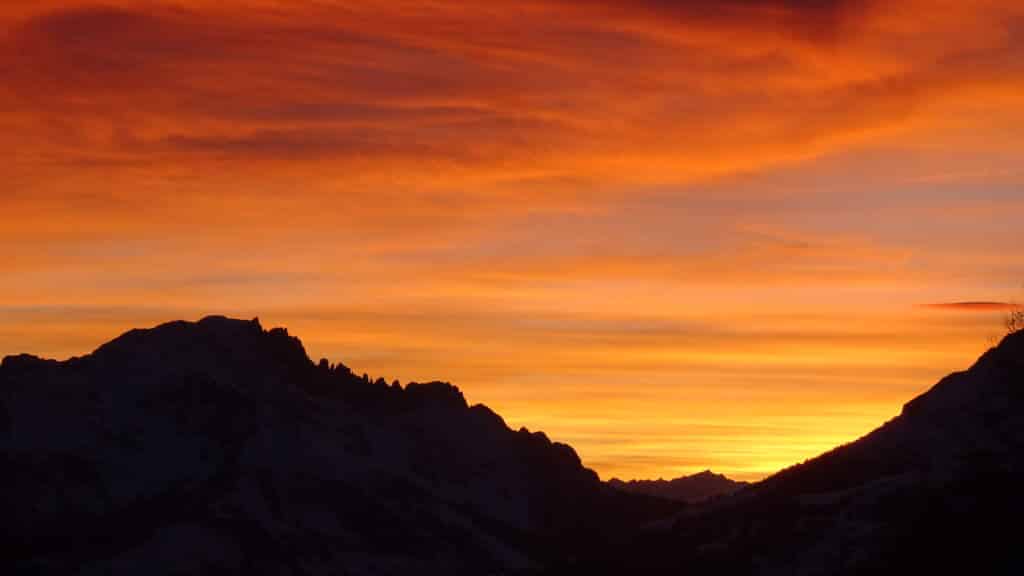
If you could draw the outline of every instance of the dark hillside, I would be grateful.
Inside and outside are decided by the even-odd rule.
[[[577,545],[607,538],[672,509],[665,502],[622,494],[603,485],[568,446],[550,441],[542,432],[511,431],[500,417],[482,405],[468,406],[459,388],[440,382],[400,386],[353,375],[345,366],[310,362],[300,342],[282,329],[264,330],[258,322],[209,317],[197,323],[179,322],[127,333],[86,356],[61,363],[22,355],[5,358],[0,370],[2,489],[9,496],[3,529],[8,566],[27,571],[105,573],[228,571],[316,573],[480,573],[492,570],[526,571],[573,562]]]

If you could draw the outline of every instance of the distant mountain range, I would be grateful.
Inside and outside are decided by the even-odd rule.
[[[309,361],[301,343],[282,329],[264,330],[258,322],[209,317],[196,323],[176,322],[127,333],[85,356],[60,362],[25,355],[5,357],[0,365],[0,489],[6,497],[0,570],[8,574],[179,574],[214,573],[335,574],[645,574],[657,573],[730,574],[1024,573],[1024,558],[1014,524],[1024,510],[1024,333],[1012,334],[965,372],[953,374],[905,406],[902,414],[862,439],[739,490],[740,485],[710,472],[671,481],[601,483],[569,446],[550,441],[543,433],[509,429],[500,417],[482,405],[468,406],[458,388],[442,382],[400,385],[353,374],[343,365]]]
[[[671,480],[637,480],[623,481],[617,478],[609,479],[608,484],[615,488],[632,493],[644,494],[684,502],[695,503],[704,501],[714,497],[732,494],[749,485],[747,482],[734,481],[721,474],[715,474],[708,469],[697,474],[679,477]]]

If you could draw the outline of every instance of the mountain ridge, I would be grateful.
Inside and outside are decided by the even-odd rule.
[[[618,478],[612,478],[608,480],[608,484],[618,489],[630,492],[650,495],[673,500],[691,503],[698,503],[712,498],[731,494],[749,486],[750,482],[736,481],[731,479],[722,474],[717,474],[708,469],[691,475],[685,475],[667,480],[660,478],[655,480],[635,479],[624,481]]]
[[[0,364],[0,454],[11,473],[0,479],[0,490],[20,496],[12,501],[3,534],[12,543],[4,563],[25,571],[137,572],[163,550],[179,550],[185,541],[205,543],[183,570],[257,570],[266,565],[301,572],[406,573],[423,564],[440,573],[477,573],[510,568],[520,572],[568,562],[578,541],[599,538],[665,510],[665,504],[607,490],[570,446],[552,441],[542,432],[512,431],[498,415],[483,405],[468,406],[459,388],[440,381],[396,386],[354,375],[345,365],[310,361],[300,341],[279,328],[264,330],[258,322],[211,316],[196,322],[173,322],[127,332],[86,355],[61,362],[26,355],[8,356]]]
[[[862,437],[780,471],[738,493],[677,514],[672,521],[617,550],[606,553],[592,568],[599,573],[618,573],[622,570],[687,570],[698,573],[767,575],[948,573],[962,571],[998,574],[1019,574],[1024,567],[1013,532],[1002,527],[1024,514],[1024,495],[1019,488],[1024,479],[1024,332],[1015,332],[987,351],[969,369],[953,373],[905,404],[900,414]]]
[[[599,574],[674,571],[722,574],[847,574],[958,570],[1018,574],[1024,567],[1012,534],[998,528],[1024,512],[1024,331],[1009,335],[966,370],[953,373],[905,404],[900,414],[863,437],[738,490],[690,504],[633,492],[599,480],[569,445],[551,441],[544,433],[510,429],[501,417],[482,404],[469,405],[459,388],[444,382],[397,384],[354,374],[343,363],[312,362],[300,341],[282,328],[264,330],[258,321],[211,316],[196,322],[177,321],[125,333],[84,356],[58,361],[22,354],[3,357],[0,370],[0,490],[10,498],[0,532],[11,545],[0,556],[0,566],[11,572],[109,574],[245,571],[314,574],[502,573]],[[721,480],[709,470],[696,478]]]

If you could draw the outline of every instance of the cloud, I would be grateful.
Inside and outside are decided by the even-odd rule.
[[[637,2],[621,0],[585,0],[578,3],[591,9],[604,9],[622,16],[647,17],[674,25],[692,26],[696,25],[749,30],[776,30],[781,32],[796,33],[802,41],[829,42],[880,3],[873,0],[716,0],[709,1],[693,0],[644,0]]]
[[[992,301],[961,301],[957,302],[945,302],[924,304],[923,306],[927,308],[950,311],[975,312],[1011,311],[1020,309],[1021,305],[1016,303]]]
[[[932,8],[927,35],[910,12],[854,0],[821,2],[769,0],[617,2],[513,2],[498,11],[442,1],[412,10],[386,2],[309,4],[187,2],[140,5],[124,2],[98,7],[70,1],[6,15],[9,33],[0,40],[0,61],[7,74],[0,95],[4,119],[28,136],[17,146],[19,161],[38,163],[40,158],[147,166],[151,176],[186,165],[193,172],[264,174],[294,167],[314,170],[321,179],[353,178],[364,184],[388,183],[394,173],[414,175],[421,186],[462,194],[493,195],[509,182],[542,182],[544,194],[527,184],[516,189],[539,206],[565,197],[564,180],[588,181],[591,197],[631,184],[685,183],[811,158],[928,117],[922,110],[947,95],[1010,82],[1024,62],[1013,6],[989,3],[968,17],[951,3]],[[954,34],[957,41],[932,40]]]

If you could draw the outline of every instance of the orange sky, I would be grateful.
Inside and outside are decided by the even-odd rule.
[[[602,476],[665,477],[711,468],[739,478],[753,479],[867,432],[947,371],[965,368],[1000,331],[1000,306],[928,304],[1013,301],[1024,296],[1024,225],[1024,5],[1014,1],[729,0],[537,0],[529,2],[232,2],[201,0],[165,2],[40,0],[0,4],[0,337],[0,354],[24,352],[60,357],[84,353],[127,328],[211,313],[256,317],[300,335],[312,355],[343,361],[358,372],[407,380],[448,379],[519,426],[537,428],[573,445]]]

